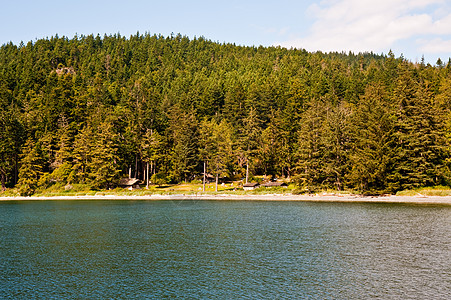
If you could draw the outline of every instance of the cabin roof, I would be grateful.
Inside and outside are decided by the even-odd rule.
[[[263,186],[268,187],[275,187],[286,186],[288,185],[284,182],[268,182],[264,184],[263,185]]]
[[[132,186],[139,183],[140,181],[139,179],[133,178],[122,178],[121,180],[120,178],[119,185],[122,186]]]
[[[255,182],[251,183],[247,183],[242,186],[244,187],[254,187],[259,186],[259,183]]]

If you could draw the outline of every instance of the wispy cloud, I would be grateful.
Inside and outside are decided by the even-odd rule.
[[[426,53],[451,52],[451,40],[445,36],[451,34],[451,9],[445,0],[326,0],[318,4],[311,5],[308,12],[315,20],[307,35],[278,43],[283,46],[302,48],[312,51],[353,51],[357,52],[372,51],[376,52],[387,51],[397,43],[410,39],[416,42],[419,51]]]

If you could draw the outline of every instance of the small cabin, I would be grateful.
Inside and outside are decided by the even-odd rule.
[[[138,189],[140,188],[139,186],[140,180],[135,178],[122,178],[119,182],[119,187],[128,189],[130,190],[134,189]]]
[[[260,186],[259,183],[255,182],[253,183],[247,183],[243,185],[243,189],[246,190],[252,190],[258,188]]]
[[[276,182],[268,182],[261,185],[265,187],[267,188],[276,187],[283,187],[285,188],[289,186],[284,182],[274,181]]]
[[[268,188],[273,187],[288,187],[288,185],[284,182],[274,181],[276,182],[268,182],[261,185]]]

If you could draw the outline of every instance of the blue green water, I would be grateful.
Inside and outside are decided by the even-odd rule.
[[[206,201],[159,201],[155,202],[109,201],[39,201],[33,202],[0,202],[0,299],[152,299],[173,298],[208,299],[451,299],[451,207],[432,206],[386,205],[284,202]]]

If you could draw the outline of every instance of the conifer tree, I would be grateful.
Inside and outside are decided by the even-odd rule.
[[[44,174],[45,155],[41,147],[41,141],[36,142],[32,139],[28,138],[23,149],[21,156],[18,185],[20,194],[23,195],[28,196],[33,194],[39,186],[39,181]]]
[[[297,173],[297,184],[309,192],[312,192],[321,187],[326,179],[324,172],[324,162],[323,158],[324,154],[324,142],[323,138],[325,123],[324,116],[326,113],[325,105],[319,101],[314,101],[310,107],[303,113],[299,124],[298,141],[296,145],[296,151],[297,161],[296,165]]]
[[[443,173],[443,165],[446,152],[446,144],[442,120],[433,102],[434,97],[429,88],[427,82],[417,82],[413,81],[414,76],[406,72],[400,76],[395,92],[395,96],[399,101],[399,108],[397,112],[397,121],[395,125],[396,147],[395,146],[396,154],[393,163],[392,171],[388,177],[390,190],[393,191],[405,189],[411,189],[423,186],[431,186],[444,182]]]
[[[384,86],[380,83],[376,83],[366,87],[365,93],[361,98],[352,117],[352,151],[350,157],[350,171],[348,175],[348,180],[350,185],[363,193],[383,193],[387,187],[386,177],[388,173],[389,164],[393,155],[392,150],[394,123],[393,111],[388,101],[388,96]]]
[[[90,171],[89,176],[92,186],[100,188],[109,188],[113,187],[119,178],[120,170],[118,159],[118,149],[119,139],[111,123],[111,122],[106,121],[101,123],[95,132],[95,138],[96,142],[92,150],[92,160],[87,164]]]
[[[262,121],[258,118],[257,113],[255,108],[251,106],[246,117],[243,121],[243,126],[240,131],[240,137],[238,153],[244,163],[245,167],[245,182],[247,183],[249,179],[249,174],[250,170],[254,169],[257,163],[256,159],[259,147],[261,144],[261,125]]]
[[[172,148],[170,153],[171,165],[171,174],[175,182],[185,181],[186,182],[197,166],[197,122],[193,113],[182,110],[178,105],[172,107],[169,113],[169,124],[168,133],[172,141]]]
[[[233,136],[232,127],[224,120],[218,124],[214,119],[209,120],[205,120],[201,123],[200,136],[200,146],[201,144],[200,153],[201,157],[205,160],[207,167],[207,171],[215,175],[215,191],[218,191],[218,185],[219,177],[224,177],[229,175],[229,171],[233,161]]]
[[[70,183],[68,179],[71,173],[73,165],[73,148],[74,132],[72,128],[73,125],[68,123],[68,120],[65,118],[63,116],[59,122],[59,129],[57,132],[58,139],[57,142],[57,149],[55,155],[55,161],[51,164],[54,169],[50,175],[51,179],[56,182]]]
[[[68,178],[68,182],[74,182],[86,184],[89,184],[88,175],[90,172],[90,167],[93,153],[92,153],[94,146],[95,142],[94,137],[94,131],[91,125],[87,124],[79,132],[75,137],[73,148],[73,163],[72,170]]]
[[[17,167],[18,153],[20,149],[23,131],[22,126],[17,119],[16,114],[12,109],[5,110],[0,107],[0,181],[2,190],[5,191],[8,183],[7,180],[9,176],[9,184],[14,184],[16,179],[15,172],[17,172]]]
[[[143,160],[147,164],[146,169],[146,182],[147,186],[150,179],[150,174],[156,175],[156,166],[158,161],[162,158],[163,154],[163,137],[155,130],[147,129],[146,133],[143,137],[141,147],[142,151],[141,155]]]
[[[340,191],[345,187],[345,177],[348,172],[349,164],[348,160],[350,136],[350,119],[351,111],[347,104],[340,102],[337,106],[328,107],[326,114],[325,125],[323,133],[324,152],[323,153],[323,172],[326,177],[323,183],[330,187]]]

